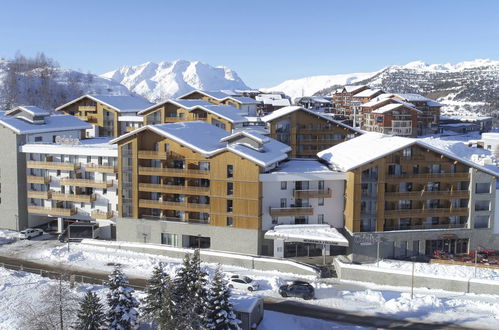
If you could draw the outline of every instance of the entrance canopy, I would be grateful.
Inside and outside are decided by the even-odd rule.
[[[269,239],[281,239],[287,242],[299,242],[315,244],[322,244],[340,246],[348,246],[348,240],[334,228],[327,225],[322,225],[312,224],[310,225],[281,225],[275,226],[273,230],[270,230],[265,233],[264,238]]]

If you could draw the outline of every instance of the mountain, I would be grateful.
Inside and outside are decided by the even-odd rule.
[[[223,66],[214,67],[198,61],[193,61],[177,60],[172,62],[163,62],[157,63],[149,62],[135,66],[125,66],[118,69],[101,75],[102,78],[107,78],[124,85],[131,91],[140,95],[152,102],[156,102],[179,96],[195,89],[214,90],[250,89],[239,77],[235,71]]]

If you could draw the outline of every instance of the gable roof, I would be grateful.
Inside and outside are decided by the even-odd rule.
[[[395,103],[403,104],[410,107],[414,107],[414,104],[406,102],[398,98],[392,98],[393,94],[382,94],[374,98],[368,102],[360,105],[362,107],[373,107],[380,104],[384,102],[388,102],[392,103],[397,102]]]
[[[405,108],[418,113],[422,113],[423,112],[413,107],[403,104],[391,103],[376,109],[377,110],[372,111],[372,113],[383,114],[401,108]]]
[[[378,93],[382,92],[382,90],[380,89],[366,89],[352,96],[355,97],[370,97]]]
[[[17,134],[30,134],[61,131],[90,129],[92,126],[86,122],[74,116],[68,115],[49,115],[44,118],[44,123],[35,124],[21,118],[11,117],[4,114],[0,114],[0,125],[10,129]]]
[[[221,102],[222,102],[229,99],[241,104],[260,104],[261,102],[256,100],[249,97],[239,96],[235,96],[225,93],[222,91],[209,91],[197,90],[193,90],[177,98],[181,99],[195,93],[199,93],[206,96],[213,98]]]
[[[47,110],[40,108],[36,106],[18,106],[4,113],[8,116],[11,114],[19,110],[26,112],[32,115],[33,116],[47,116],[51,113]]]
[[[104,95],[94,95],[86,94],[63,105],[56,108],[55,110],[58,111],[66,107],[67,106],[77,102],[84,98],[89,98],[96,102],[102,103],[119,112],[138,112],[149,107],[154,104],[141,98],[133,96],[126,96]]]

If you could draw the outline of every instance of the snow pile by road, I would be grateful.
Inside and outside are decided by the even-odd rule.
[[[18,234],[16,231],[6,230],[0,230],[0,245],[4,244],[8,244],[14,242],[18,236]]]

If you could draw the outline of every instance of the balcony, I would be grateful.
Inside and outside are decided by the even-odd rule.
[[[78,111],[82,111],[80,112],[87,111],[96,111],[96,106],[79,106],[78,109]]]
[[[114,212],[112,211],[105,211],[95,210],[91,212],[91,217],[95,219],[109,219],[113,218],[114,214]]]
[[[385,210],[384,213],[385,218],[421,218],[428,217],[461,216],[467,216],[469,212],[469,208],[425,208],[421,209],[409,209],[389,210]]]
[[[270,215],[274,217],[285,216],[309,216],[313,215],[313,208],[311,207],[297,207],[291,206],[293,207],[277,208],[270,207],[269,210]]]
[[[113,181],[111,180],[105,181],[101,181],[85,179],[62,178],[60,181],[61,185],[65,185],[79,187],[101,188],[103,189],[112,187],[113,185]]]
[[[389,175],[385,178],[387,182],[426,182],[435,180],[442,181],[453,181],[458,180],[456,181],[469,180],[470,174],[467,172],[462,172],[458,173],[436,173],[414,174],[409,174]]]
[[[171,159],[177,159],[181,160],[185,158],[179,155],[171,152],[152,151],[148,150],[139,150],[138,153],[138,157],[141,159],[157,159],[164,160],[168,158]]]
[[[27,164],[27,168],[41,169],[62,170],[74,171],[80,168],[80,164],[78,163],[62,162],[40,161],[28,161]]]
[[[27,176],[27,183],[38,184],[49,184],[51,181],[51,177],[49,176]]]
[[[182,177],[197,178],[207,178],[209,175],[209,171],[207,170],[190,169],[168,168],[143,167],[139,167],[139,175],[156,176]]]
[[[28,206],[28,212],[31,213],[50,215],[61,216],[72,216],[76,214],[77,213],[76,209],[72,208],[61,208],[53,207],[33,206]]]
[[[185,219],[169,217],[165,217],[149,215],[142,215],[141,218],[150,220],[163,221],[180,222],[192,224],[210,224],[210,220],[194,219]]]
[[[328,198],[332,197],[332,193],[330,189],[325,190],[294,190],[293,193],[294,198],[300,199],[317,198]]]
[[[454,229],[467,228],[467,223],[459,224],[447,223],[449,224],[425,224],[413,225],[391,226],[385,225],[383,229],[385,231],[393,231],[414,230],[418,230],[439,229]]]
[[[389,201],[408,200],[419,200],[442,199],[465,199],[469,198],[469,190],[454,190],[452,191],[426,191],[404,192],[393,192],[385,194],[385,200]]]
[[[88,203],[93,202],[97,199],[95,194],[88,195],[80,194],[68,194],[52,192],[52,199],[55,200],[62,201],[79,202]]]
[[[139,183],[139,191],[150,192],[160,192],[164,193],[183,194],[201,195],[205,195],[209,194],[210,188],[208,187],[185,186],[177,185],[169,185],[155,184]]]
[[[172,123],[176,122],[187,121],[187,119],[183,117],[165,117],[164,119],[165,123]]]
[[[185,202],[175,202],[154,200],[140,199],[139,202],[139,207],[144,208],[160,209],[171,210],[185,211],[200,212],[210,212],[210,204],[189,203]]]
[[[29,190],[27,193],[27,197],[29,198],[46,199],[50,199],[51,197],[51,191],[41,191]]]
[[[85,171],[90,172],[110,173],[116,173],[117,171],[117,167],[113,165],[105,165],[91,164],[87,164],[85,167]]]

